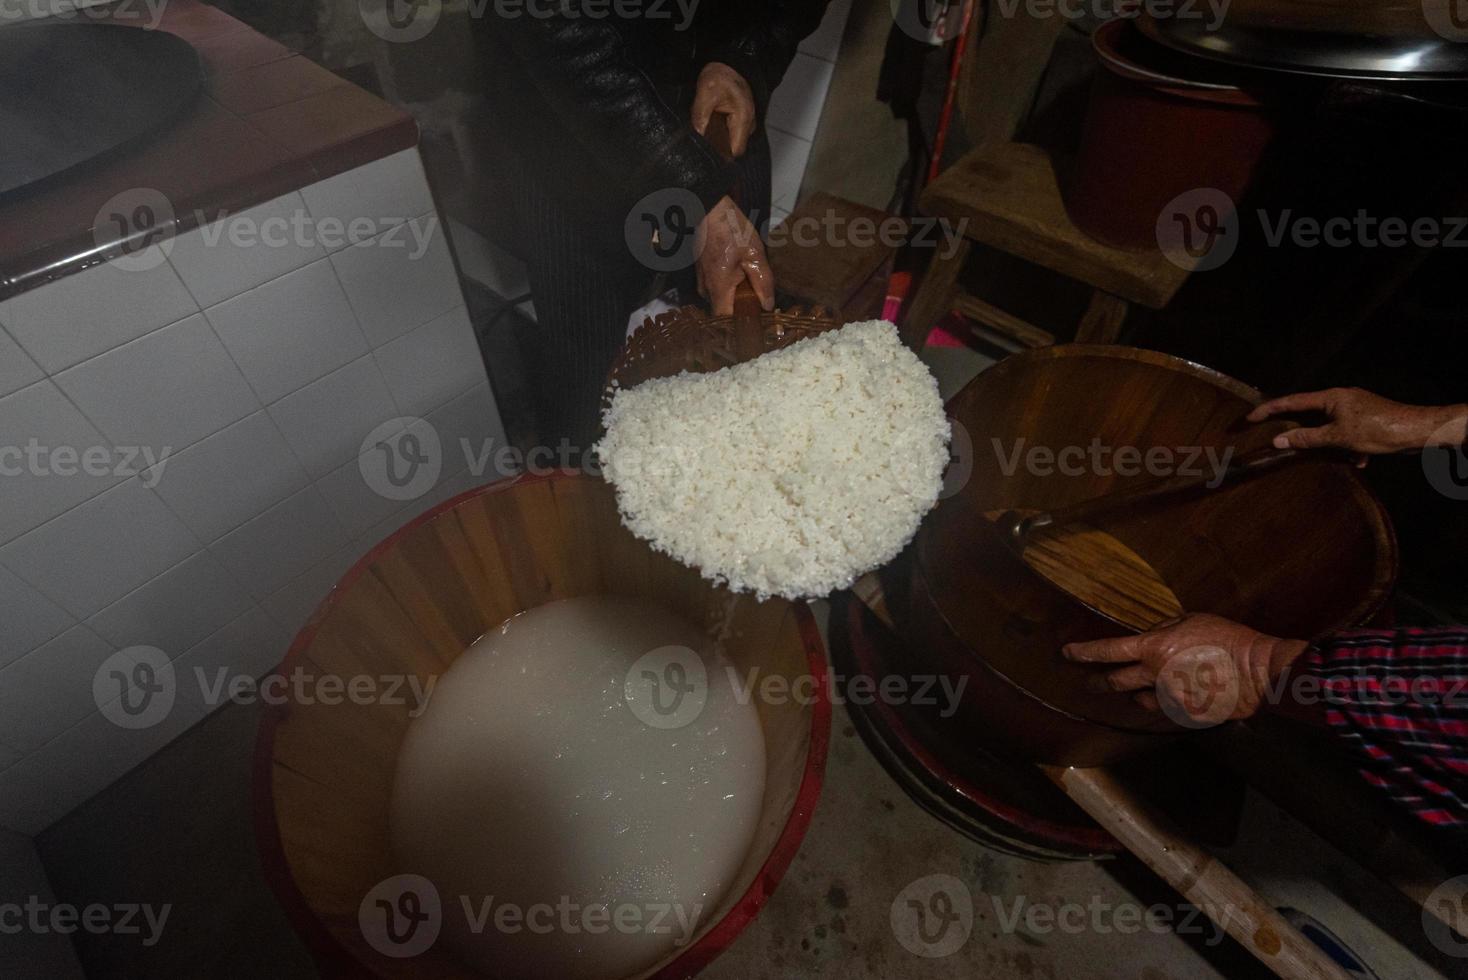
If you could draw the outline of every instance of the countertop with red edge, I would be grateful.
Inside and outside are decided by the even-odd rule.
[[[103,205],[127,190],[150,189],[162,193],[173,207],[172,232],[182,233],[205,221],[247,208],[417,144],[419,130],[410,115],[299,55],[220,10],[195,0],[169,0],[156,27],[189,41],[198,50],[206,78],[203,93],[184,116],[134,147],[92,162],[0,201],[0,300],[108,260],[123,252],[122,231],[102,213]],[[120,5],[115,16],[96,17],[141,29],[125,16],[133,5]]]

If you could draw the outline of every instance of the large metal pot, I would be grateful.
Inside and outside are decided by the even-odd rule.
[[[1181,51],[1243,65],[1329,76],[1386,80],[1468,78],[1468,12],[1459,9],[1457,0],[1229,0],[1217,14],[1210,4],[1177,5],[1170,15],[1144,15],[1138,20],[1143,31],[1155,40]]]

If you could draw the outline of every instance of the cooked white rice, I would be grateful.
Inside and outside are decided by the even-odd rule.
[[[607,434],[596,448],[605,478],[614,486],[623,522],[637,537],[735,590],[793,598],[819,597],[850,586],[858,576],[893,559],[912,538],[922,518],[938,500],[950,433],[935,379],[885,320],[852,323],[748,362],[709,374],[682,374],[618,391],[604,418]]]

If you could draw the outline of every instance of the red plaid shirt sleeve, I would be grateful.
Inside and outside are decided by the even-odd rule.
[[[1468,626],[1353,631],[1336,634],[1309,650],[1297,663],[1296,669],[1316,676],[1322,686],[1326,721],[1345,743],[1369,783],[1429,825],[1461,833],[1468,832]]]

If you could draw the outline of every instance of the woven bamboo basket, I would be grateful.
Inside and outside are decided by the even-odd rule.
[[[708,373],[752,359],[840,326],[823,308],[796,307],[770,312],[763,311],[751,288],[745,282],[736,295],[733,315],[716,316],[692,304],[648,318],[636,329],[613,364],[602,399],[604,412],[618,388],[631,388],[647,380],[684,373]]]

